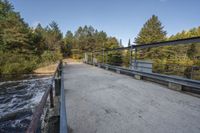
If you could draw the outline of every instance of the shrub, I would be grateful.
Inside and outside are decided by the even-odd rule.
[[[62,53],[61,55],[60,51],[54,51],[56,52],[52,51],[44,51],[42,55],[41,56],[41,64],[43,64],[48,63],[46,64],[50,63],[55,62],[58,60],[62,59]]]
[[[9,52],[0,52],[0,74],[9,74],[13,73],[11,74],[27,73],[31,73],[36,67],[38,63],[38,57],[34,55],[21,54],[19,53],[13,52],[15,53]]]
[[[17,52],[4,52],[0,51],[0,74],[15,74],[30,73],[34,71],[37,67],[49,64],[56,62],[58,60],[62,59],[62,54],[59,52],[61,51],[45,51],[41,56],[41,58],[40,59],[37,55],[31,54],[23,54],[16,51]]]

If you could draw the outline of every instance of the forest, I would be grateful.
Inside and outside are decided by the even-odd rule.
[[[108,36],[106,32],[98,30],[91,26],[80,26],[74,33],[69,30],[66,34],[63,34],[60,29],[58,24],[54,21],[50,22],[50,24],[44,27],[40,24],[33,28],[26,23],[20,15],[20,13],[15,11],[13,5],[6,0],[0,0],[0,74],[32,73],[36,68],[54,63],[60,59],[69,57],[72,58],[80,59],[84,51],[91,52],[97,50],[109,49],[123,47],[122,42],[115,37]],[[184,66],[184,69],[180,72],[182,73],[190,70],[190,66],[200,66],[200,44],[192,44],[186,46],[182,45],[178,46],[170,46],[158,48],[153,48],[140,51],[139,59],[149,59],[154,61],[154,71],[162,73],[168,71],[172,68],[166,64],[176,65],[176,68],[180,68],[180,66]],[[135,45],[145,44],[147,43],[171,40],[194,37],[200,36],[200,27],[193,28],[187,31],[184,30],[172,36],[167,36],[167,32],[159,19],[156,15],[152,15],[144,24],[136,38],[133,38]],[[127,51],[116,51],[108,56],[109,62],[115,63],[121,66],[128,66],[129,64],[128,58],[130,53]],[[129,45],[133,44],[129,39]],[[174,72],[178,75],[179,72]],[[117,54],[119,56],[113,56]]]

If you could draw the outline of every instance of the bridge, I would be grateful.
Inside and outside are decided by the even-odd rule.
[[[69,62],[64,68],[65,100],[68,119],[68,125],[74,133],[176,133],[189,133],[187,132],[196,133],[200,132],[200,99],[196,97],[168,89],[164,86],[154,83],[135,79],[129,76],[123,75],[96,67],[81,63],[73,62]]]
[[[40,127],[38,123],[42,114],[44,106],[47,100],[48,94],[50,94],[50,104],[51,108],[58,108],[57,110],[59,118],[59,127],[57,127],[60,133],[68,132],[75,133],[200,133],[200,100],[199,95],[200,85],[200,81],[154,73],[142,72],[108,64],[104,62],[97,62],[84,60],[84,62],[81,62],[70,60],[59,63],[57,70],[54,75],[52,80],[55,84],[55,86],[51,86],[45,93],[33,116],[31,123],[26,133],[33,133]],[[157,45],[168,45],[182,43],[200,42],[200,38],[193,38],[191,39],[181,40],[169,42],[151,44],[147,47],[154,47]],[[53,96],[53,88],[55,88],[55,96]],[[117,49],[118,51],[125,48]],[[133,49],[133,45],[129,48]],[[141,47],[145,47],[143,44]],[[55,102],[57,98],[57,103]]]

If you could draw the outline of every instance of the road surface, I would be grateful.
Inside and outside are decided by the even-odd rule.
[[[69,128],[71,133],[200,133],[200,98],[195,97],[182,93],[168,89],[167,88],[157,84],[134,79],[131,77],[104,70],[93,66],[75,62],[69,62],[64,68],[64,82],[66,102],[67,118]]]

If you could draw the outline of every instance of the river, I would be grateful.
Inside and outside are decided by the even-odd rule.
[[[25,132],[27,128],[30,123],[31,117],[35,108],[38,104],[41,99],[44,92],[50,85],[51,81],[51,77],[41,77],[43,78],[39,78],[27,80],[12,81],[0,82],[0,133],[20,133]]]

